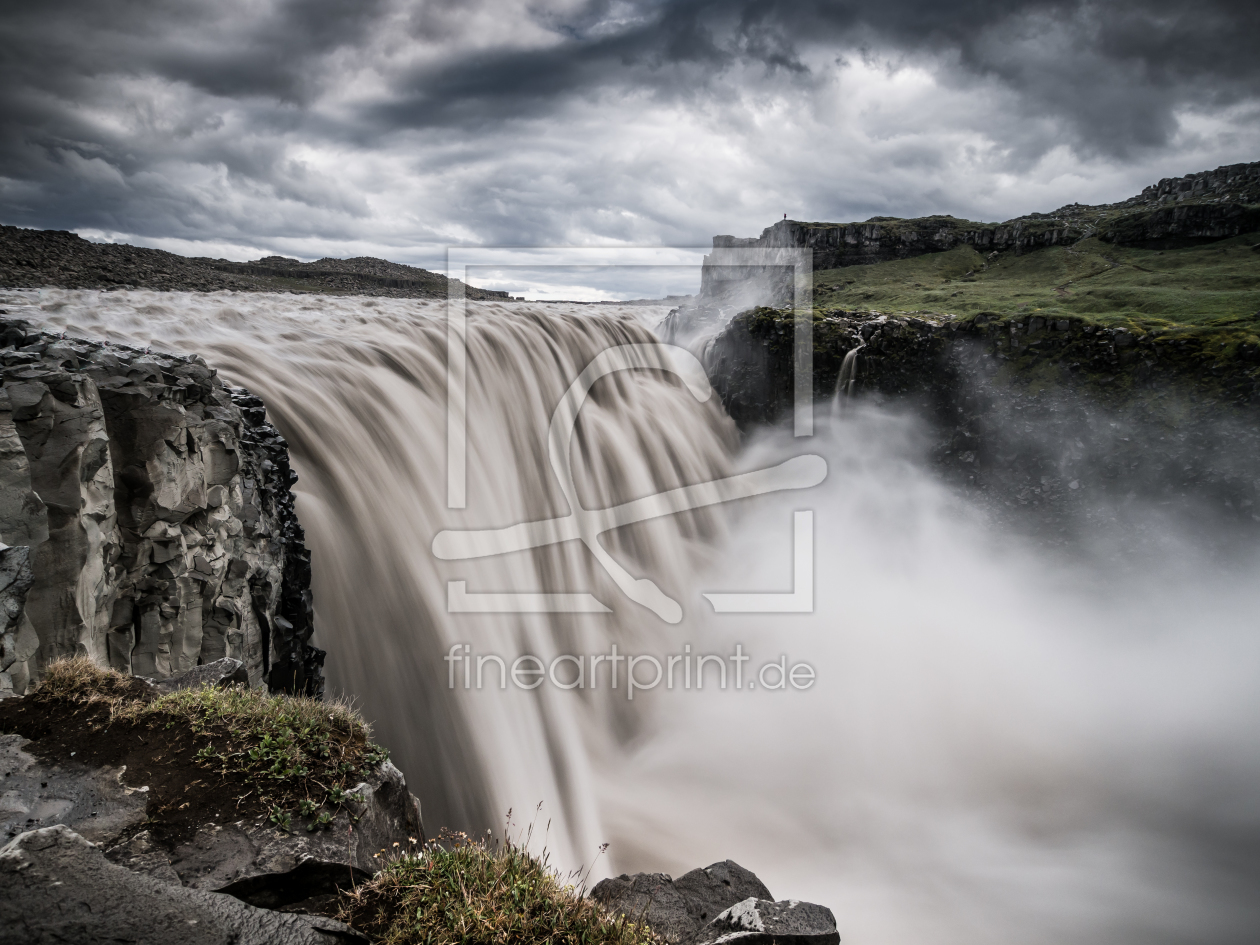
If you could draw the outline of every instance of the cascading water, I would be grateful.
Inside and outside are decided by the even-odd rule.
[[[9,312],[71,333],[201,353],[230,380],[258,392],[289,441],[300,479],[298,508],[314,554],[318,645],[328,649],[329,683],[354,695],[422,798],[427,825],[483,829],[542,802],[554,858],[568,867],[591,862],[601,841],[613,844],[594,872],[644,869],[676,872],[730,856],[757,871],[774,892],[829,904],[846,941],[858,945],[1101,942],[1252,942],[1260,919],[1252,894],[1260,876],[1260,757],[1253,731],[1260,714],[1260,647],[1254,549],[1225,571],[1176,535],[1139,569],[1076,562],[985,526],[974,506],[947,490],[929,469],[914,421],[854,404],[809,441],[763,433],[740,445],[719,404],[699,402],[676,377],[657,371],[625,371],[600,380],[580,413],[572,460],[583,506],[597,509],[813,451],[831,467],[823,486],[644,522],[603,535],[604,546],[636,577],[649,577],[685,609],[676,627],[626,599],[578,541],[474,560],[440,561],[431,552],[438,531],[499,528],[568,512],[547,457],[547,427],[566,387],[601,349],[652,340],[642,310],[551,305],[470,305],[467,510],[446,508],[445,338],[441,305],[384,299],[50,291]],[[624,653],[728,656],[738,643],[749,656],[747,681],[767,662],[808,663],[818,677],[808,690],[722,687],[713,663],[704,679],[629,695],[602,676],[598,689],[475,687],[476,664],[444,661],[455,645],[502,656],[606,653],[614,641]],[[816,516],[813,613],[713,616],[700,592],[792,590],[794,510]],[[465,581],[468,593],[591,593],[612,613],[538,614],[447,613],[448,581]]]
[[[857,345],[845,354],[838,377],[833,406],[833,415],[838,416],[842,415],[845,407],[852,398],[858,375],[858,360],[861,350],[865,347],[865,343]]]
[[[592,785],[588,747],[613,733],[623,741],[637,729],[633,707],[604,692],[450,687],[449,653],[456,643],[506,659],[604,651],[610,643],[651,648],[666,626],[642,608],[618,605],[613,614],[448,614],[448,580],[464,580],[469,592],[590,592],[603,601],[617,601],[618,591],[585,550],[571,543],[468,562],[441,562],[429,550],[438,531],[510,525],[565,514],[569,509],[547,462],[547,424],[567,385],[601,350],[656,338],[626,311],[591,319],[562,308],[546,311],[474,305],[468,330],[468,495],[464,512],[446,508],[446,339],[443,304],[303,301],[289,297],[169,297],[145,293],[83,296],[67,293],[46,305],[79,333],[201,352],[227,379],[259,394],[287,440],[299,478],[298,510],[313,553],[318,645],[326,649],[329,687],[352,695],[420,796],[427,825],[472,830],[501,824],[508,809],[529,810],[541,801],[552,822],[549,844],[560,863],[589,862],[603,838]],[[579,417],[573,460],[577,491],[586,508],[602,508],[674,487],[719,477],[728,470],[735,432],[715,400],[700,405],[679,380],[660,372],[623,372],[598,381]],[[712,511],[698,511],[622,528],[604,539],[609,551],[660,583],[675,598],[684,593],[719,524]]]

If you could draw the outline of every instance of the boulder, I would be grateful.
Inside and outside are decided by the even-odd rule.
[[[612,914],[626,916],[632,921],[644,923],[671,945],[691,942],[699,931],[726,909],[746,899],[772,899],[770,892],[754,874],[733,861],[727,860],[688,872],[677,880],[663,873],[624,875],[604,880],[592,889],[590,896]]]
[[[695,945],[836,945],[840,940],[833,913],[824,906],[793,900],[778,902],[749,898],[727,909],[701,930],[694,940]]]
[[[163,694],[207,685],[222,688],[238,683],[249,686],[249,677],[242,661],[229,657],[224,657],[217,660],[194,667],[182,673],[163,679],[144,679],[158,691]]]
[[[81,945],[115,945],[121,941],[141,945],[324,945],[368,941],[344,924],[322,917],[274,912],[248,905],[228,895],[170,885],[110,863],[96,846],[63,825],[25,832],[0,849],[0,880],[6,893],[0,899],[0,945],[36,945],[71,942]]]
[[[761,900],[773,900],[772,894],[756,875],[730,859],[690,871],[674,881],[675,888],[680,892],[687,904],[689,912],[699,927],[705,925],[734,904],[749,898]]]
[[[603,880],[591,890],[590,896],[614,916],[624,916],[633,922],[646,924],[666,942],[675,945],[691,941],[697,929],[696,921],[687,907],[687,903],[667,873],[637,873]]]

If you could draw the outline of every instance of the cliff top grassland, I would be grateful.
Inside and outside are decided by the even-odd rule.
[[[70,759],[98,765],[125,765],[137,782],[151,786],[148,813],[155,835],[175,842],[209,819],[266,818],[279,829],[292,830],[300,817],[308,820],[308,830],[326,827],[368,767],[384,762],[387,752],[371,742],[369,726],[346,704],[269,694],[257,689],[200,687],[159,694],[142,680],[97,666],[85,657],[51,662],[37,689],[23,698],[0,702],[0,733],[14,732],[37,740],[39,754],[54,760]]]
[[[815,272],[815,311],[857,310],[973,316],[982,312],[1055,318],[1074,317],[1107,326],[1149,329],[1185,326],[1260,331],[1260,233],[1252,233],[1204,245],[1164,250],[1124,247],[1088,238],[1072,245],[1052,246],[1018,255],[1011,251],[985,256],[970,246],[910,258]]]

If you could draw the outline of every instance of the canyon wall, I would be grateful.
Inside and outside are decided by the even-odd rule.
[[[1249,329],[1191,328],[1142,333],[1101,327],[1076,318],[900,316],[852,312],[814,316],[814,414],[821,419],[869,403],[913,414],[923,426],[925,447],[936,466],[967,488],[987,495],[1000,514],[1009,508],[1031,513],[1056,532],[1069,528],[1073,514],[1135,498],[1184,511],[1206,530],[1256,532],[1260,526],[1260,340]],[[783,422],[791,413],[793,393],[793,322],[788,312],[761,307],[739,315],[705,347],[703,358],[710,379],[732,418],[743,430]],[[852,352],[843,390],[838,388],[846,356]]]
[[[308,643],[313,629],[309,555],[293,507],[293,474],[285,442],[267,420],[262,402],[247,391],[228,389],[204,361],[30,332],[24,323],[0,320],[0,604],[4,621],[0,666],[0,695],[22,695],[52,659],[79,654],[127,673],[162,679],[224,656],[243,660],[252,685],[293,693],[321,694],[323,653]]]
[[[721,235],[713,237],[713,252],[705,257],[698,302],[701,309],[706,301],[735,311],[756,304],[779,305],[790,299],[790,271],[773,261],[776,251],[810,249],[815,270],[872,264],[944,251],[967,244],[984,253],[1012,251],[1018,254],[1055,245],[1069,244],[1091,236],[1123,245],[1161,248],[1218,240],[1260,230],[1260,162],[1227,166],[1179,178],[1166,179],[1121,203],[1094,206],[1071,204],[1050,213],[1033,213],[1001,223],[979,223],[941,215],[910,219],[880,216],[858,223],[827,223],[781,220],[753,239]],[[770,258],[766,266],[741,266],[740,249],[766,250]]]

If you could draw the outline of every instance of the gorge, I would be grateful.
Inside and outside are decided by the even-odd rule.
[[[673,872],[731,859],[752,867],[768,886],[832,906],[846,942],[1248,942],[1260,918],[1250,892],[1260,874],[1256,744],[1260,525],[1257,344],[1250,312],[1177,323],[1160,315],[1066,310],[1086,295],[1070,287],[1003,308],[871,310],[844,292],[987,292],[1021,261],[1113,257],[1101,279],[1210,250],[1232,267],[1252,264],[1250,230],[1164,234],[1193,241],[1136,261],[1053,219],[1045,248],[948,246],[872,259],[883,237],[858,232],[855,265],[814,266],[812,437],[792,437],[793,333],[801,315],[772,294],[732,312],[712,284],[687,306],[587,306],[484,298],[468,303],[467,508],[448,507],[447,310],[442,300],[225,289],[212,292],[17,286],[0,291],[6,321],[7,469],[28,465],[5,509],[34,509],[6,556],[49,535],[85,562],[61,584],[98,587],[78,622],[50,623],[47,591],[26,606],[40,646],[83,648],[123,669],[159,675],[223,654],[245,659],[252,683],[315,692],[320,648],[328,692],[351,694],[421,800],[426,824],[476,832],[533,819],[556,863],[602,877],[624,871]],[[454,562],[432,553],[435,534],[548,520],[570,511],[549,460],[548,426],[566,388],[603,349],[666,340],[690,346],[718,396],[702,399],[666,371],[625,370],[598,380],[577,418],[572,467],[582,507],[597,510],[815,454],[828,466],[822,485],[681,512],[605,532],[604,550],[683,606],[677,626],[630,601],[578,541]],[[632,693],[601,665],[598,686],[560,674],[531,690],[444,658],[465,645],[474,656],[536,657],[545,668],[564,655],[677,656],[697,678]],[[717,615],[702,594],[793,591],[796,512],[814,516],[812,611]],[[472,594],[590,594],[607,612],[461,612],[451,586]],[[1167,227],[1163,209],[1226,197],[1195,175],[1186,190],[1157,187],[1132,209]],[[109,425],[143,408],[155,418],[139,462]],[[811,687],[771,689],[759,671],[780,661],[812,667]],[[751,657],[743,688],[693,658],[729,659],[736,646]],[[13,651],[32,661],[31,633],[10,627]],[[295,575],[309,559],[312,601]],[[251,522],[249,488],[268,512]],[[836,390],[847,359],[852,396]]]

